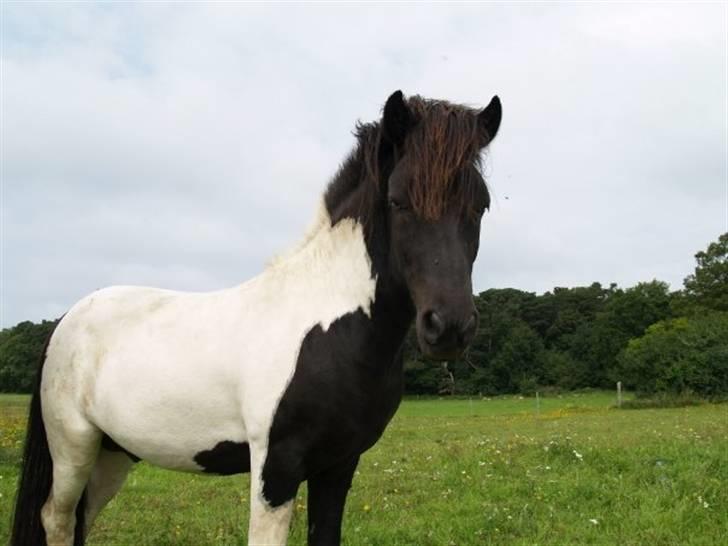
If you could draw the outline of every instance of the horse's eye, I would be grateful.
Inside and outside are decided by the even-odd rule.
[[[474,207],[474,212],[479,216],[477,217],[482,217],[488,209],[487,205],[483,204],[476,204]]]
[[[397,199],[391,198],[389,200],[389,206],[394,210],[400,211],[408,209],[407,208],[407,206]]]

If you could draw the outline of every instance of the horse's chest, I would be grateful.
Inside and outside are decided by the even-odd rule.
[[[297,452],[304,453],[310,465],[326,464],[327,460],[311,461],[314,457],[335,458],[361,452],[369,448],[381,435],[398,406],[402,391],[402,369],[400,363],[390,360],[386,362],[358,362],[353,358],[347,358],[334,354],[326,354],[308,362],[300,358],[292,380],[282,397],[276,411],[269,436],[271,446],[295,443]],[[368,354],[365,358],[375,358]]]
[[[398,406],[402,391],[402,363],[384,344],[372,343],[371,337],[350,335],[355,323],[367,319],[355,313],[335,323],[325,332],[319,326],[309,332],[301,346],[294,374],[278,405],[270,428],[268,451],[264,476],[277,477],[284,470],[294,480],[305,480],[310,476],[342,461],[357,456],[374,444],[381,435]]]

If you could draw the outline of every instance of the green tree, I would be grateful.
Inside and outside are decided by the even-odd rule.
[[[591,384],[588,367],[584,362],[574,359],[570,353],[551,349],[544,351],[543,356],[544,378],[544,384],[554,386],[566,390],[571,390],[588,386]]]
[[[417,358],[406,361],[404,370],[405,378],[405,388],[407,394],[428,395],[438,394],[443,390],[443,386],[449,379],[441,363],[433,361],[429,361]]]
[[[614,372],[617,356],[626,346],[629,339],[642,336],[650,325],[671,316],[670,302],[671,298],[668,285],[662,281],[655,280],[641,283],[622,291],[613,286],[602,308],[593,321],[582,323],[572,337],[569,353],[575,361],[581,363],[582,383],[574,386],[583,387],[608,387],[615,381]]]
[[[602,308],[611,290],[605,290],[600,283],[596,282],[589,286],[568,288],[558,287],[554,288],[553,293],[547,293],[542,296],[544,303],[550,304],[554,318],[550,325],[544,330],[543,338],[547,348],[568,351],[572,345],[574,333],[586,323],[591,323]]]
[[[668,392],[678,394],[691,391],[706,396],[722,396],[728,393],[728,313],[708,312],[703,314],[660,321],[648,328],[644,336],[630,340],[626,348],[619,356],[619,373],[626,386],[643,393]]]
[[[720,311],[728,311],[728,233],[723,233],[716,242],[711,242],[706,250],[698,252],[695,256],[697,263],[694,273],[685,278],[684,282],[683,301],[688,308],[709,309]]]
[[[544,374],[544,349],[542,340],[535,331],[522,321],[518,320],[509,331],[498,352],[489,363],[489,375],[495,383],[498,392],[511,392],[534,391],[535,387],[543,382]],[[479,390],[487,391],[487,386],[481,384]]]
[[[0,332],[0,392],[31,392],[38,367],[46,341],[58,321],[44,321],[38,325],[29,321],[25,321]]]
[[[511,329],[523,316],[528,314],[537,298],[535,294],[515,289],[491,289],[481,293],[474,299],[479,315],[479,326],[470,352],[472,361],[476,364],[493,357],[498,351]]]

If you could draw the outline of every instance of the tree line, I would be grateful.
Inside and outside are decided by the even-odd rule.
[[[643,282],[628,288],[594,283],[589,286],[559,287],[540,295],[516,289],[491,289],[474,296],[480,318],[476,336],[461,359],[440,363],[425,360],[418,351],[415,333],[411,331],[405,343],[405,386],[407,394],[446,395],[492,395],[510,393],[531,393],[537,390],[554,389],[611,388],[616,381],[622,381],[625,387],[641,393],[692,393],[709,397],[722,397],[728,394],[728,232],[695,255],[697,263],[694,273],[687,277],[681,290],[671,292],[667,284],[658,280]],[[0,392],[30,392],[45,342],[58,320],[37,324],[26,321],[0,332]]]
[[[492,395],[508,393],[532,393],[537,390],[552,389],[612,388],[618,380],[627,388],[644,394],[667,393],[693,393],[711,398],[728,395],[728,232],[695,255],[697,262],[695,272],[687,277],[681,290],[671,292],[666,283],[654,279],[623,290],[614,284],[605,287],[598,283],[577,287],[559,287],[540,295],[515,289],[490,289],[475,296],[480,322],[475,338],[465,355],[459,360],[437,364],[423,360],[416,350],[416,339],[412,331],[406,345],[406,386],[409,394],[433,394]]]

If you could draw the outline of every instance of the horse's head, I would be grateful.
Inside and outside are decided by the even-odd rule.
[[[486,108],[480,111],[439,101],[428,101],[415,96],[406,101],[399,90],[387,100],[381,126],[380,157],[390,157],[385,181],[389,238],[389,266],[393,276],[406,287],[416,310],[416,326],[419,345],[425,356],[444,359],[460,355],[475,335],[478,318],[472,295],[471,272],[478,252],[481,219],[490,202],[489,193],[480,172],[480,152],[495,136],[501,120],[501,104],[495,96]]]

